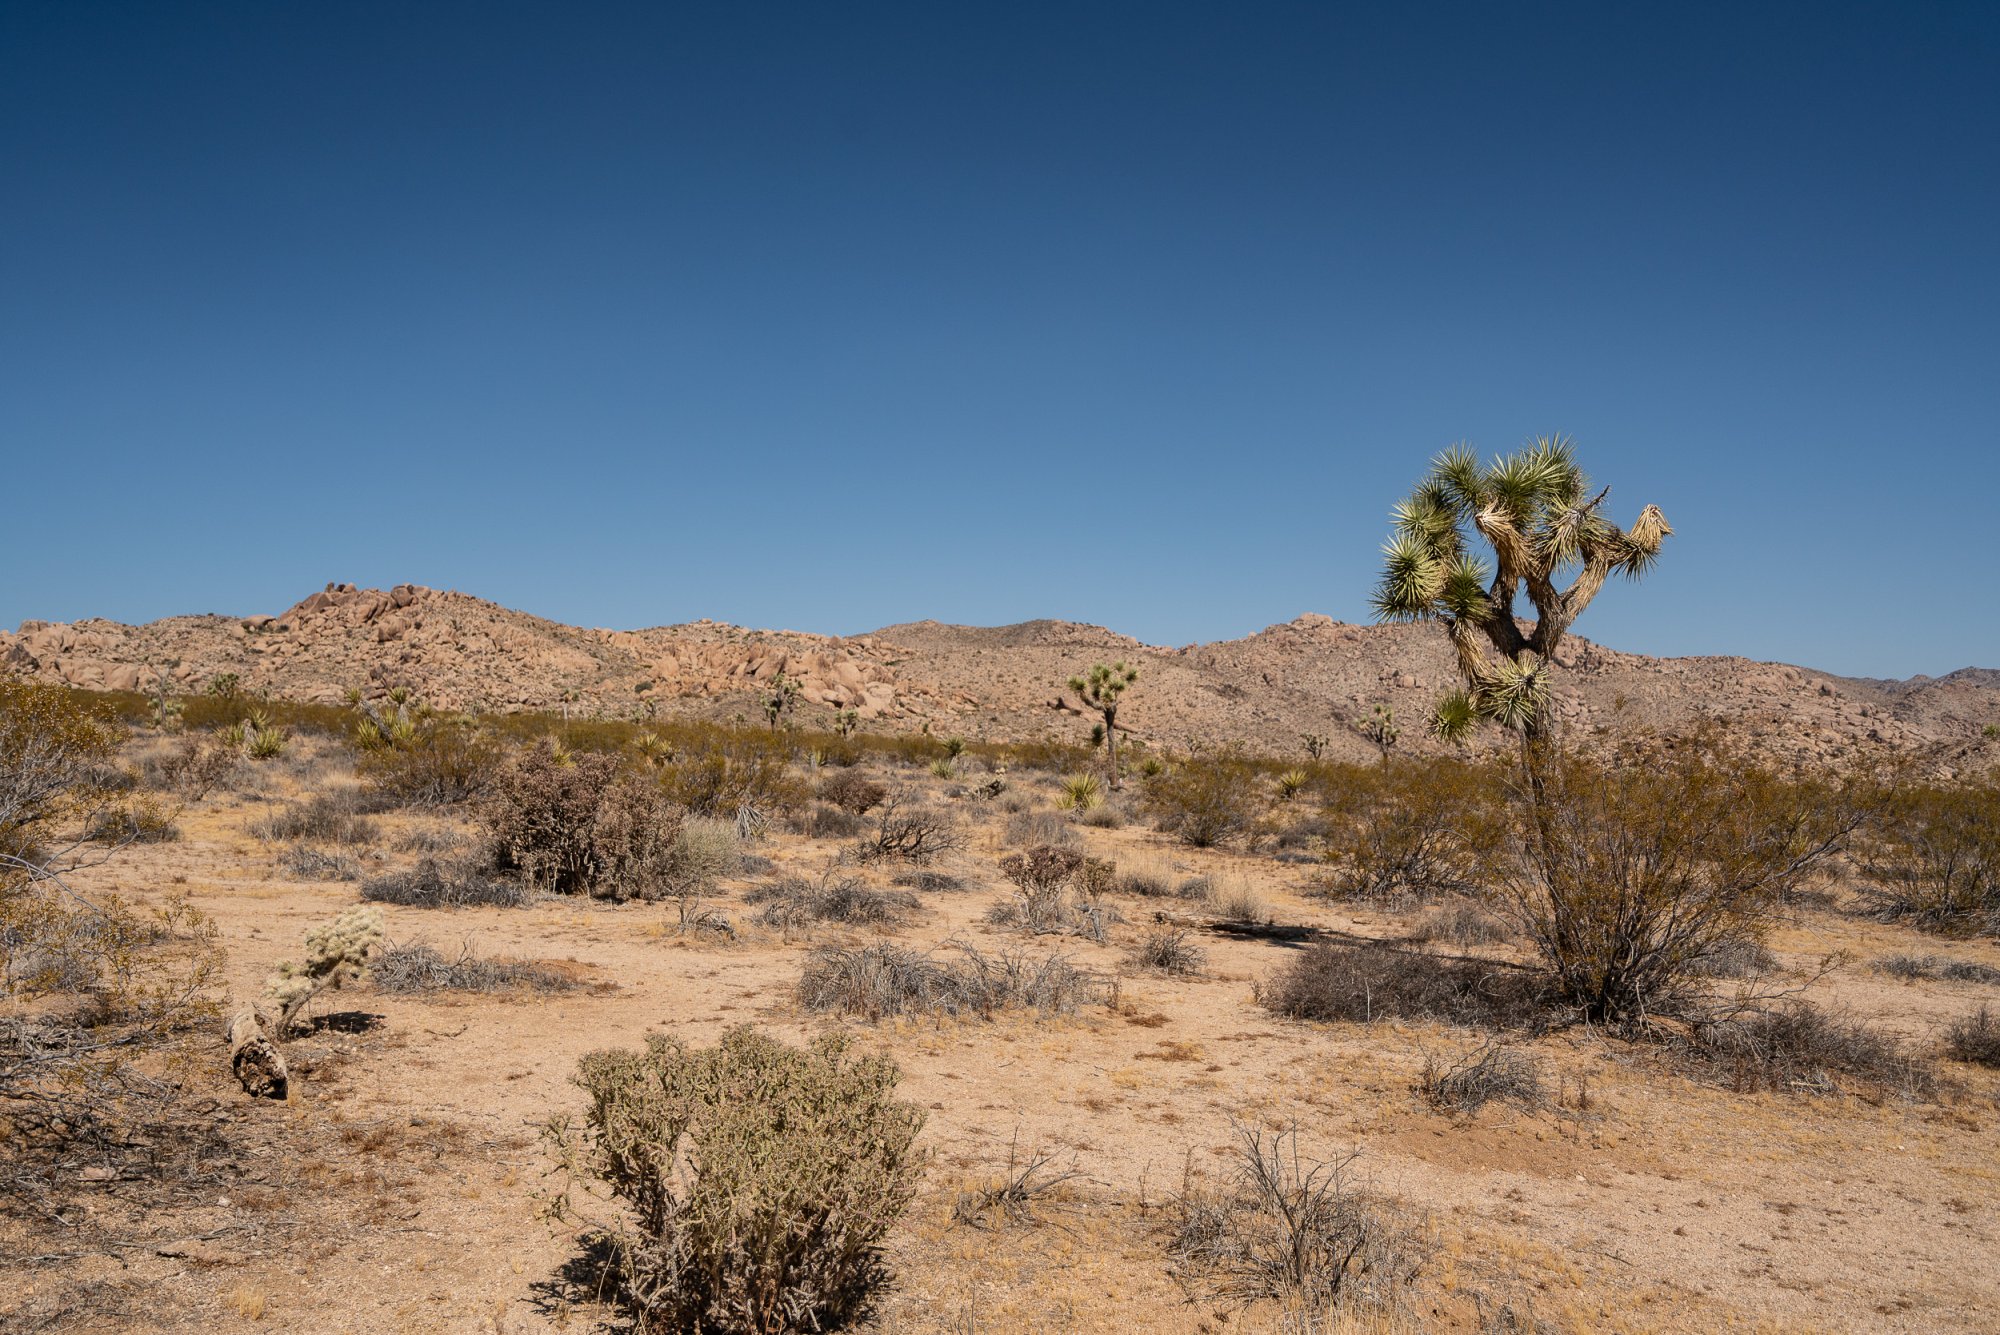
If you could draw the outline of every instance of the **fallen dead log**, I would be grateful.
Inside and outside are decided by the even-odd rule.
[[[232,1071],[246,1093],[254,1097],[286,1098],[288,1086],[288,1072],[283,1056],[276,1044],[264,1031],[263,1025],[254,1007],[245,1005],[232,1016],[227,1029]]]
[[[1157,909],[1152,916],[1154,923],[1205,931],[1232,937],[1289,941],[1313,941],[1340,934],[1309,926],[1246,922],[1202,917]]]

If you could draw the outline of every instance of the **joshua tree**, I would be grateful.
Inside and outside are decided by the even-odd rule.
[[[1359,732],[1378,748],[1383,766],[1387,765],[1390,750],[1396,743],[1400,735],[1400,728],[1394,721],[1393,708],[1376,704],[1370,717],[1356,725]]]
[[[781,720],[792,710],[800,690],[800,684],[780,670],[770,684],[769,693],[762,702],[762,708],[772,731],[776,731]]]
[[[838,735],[844,739],[851,737],[857,727],[859,719],[858,711],[851,708],[837,709],[833,712],[833,722]]]
[[[1305,733],[1299,737],[1310,759],[1317,761],[1323,756],[1329,740],[1325,734]]]
[[[1549,666],[1564,635],[1615,570],[1637,578],[1651,566],[1671,530],[1657,506],[1646,505],[1628,530],[1599,514],[1609,487],[1592,494],[1568,439],[1543,437],[1526,449],[1483,466],[1469,448],[1459,445],[1439,456],[1412,495],[1394,509],[1395,533],[1384,549],[1386,566],[1372,603],[1382,620],[1442,622],[1451,640],[1464,686],[1439,700],[1429,724],[1434,737],[1462,740],[1482,721],[1493,721],[1522,733],[1525,756],[1534,761],[1546,736],[1552,699]],[[1515,598],[1524,588],[1537,619],[1525,629],[1515,616]],[[1491,566],[1471,549],[1481,539],[1493,550]]]
[[[566,727],[569,720],[570,706],[580,700],[580,693],[575,687],[566,687],[559,693],[559,700],[561,705],[563,722]],[[395,694],[391,692],[392,700]]]
[[[1136,680],[1139,674],[1137,668],[1121,661],[1108,666],[1101,664],[1094,665],[1087,676],[1072,677],[1067,684],[1086,706],[1102,715],[1106,745],[1110,786],[1115,791],[1121,787],[1117,759],[1116,718],[1120,697]]]

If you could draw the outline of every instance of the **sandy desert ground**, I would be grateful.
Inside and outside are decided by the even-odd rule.
[[[218,1037],[187,1104],[233,1146],[197,1199],[168,1204],[115,1180],[85,1188],[64,1229],[9,1227],[0,1325],[19,1330],[517,1332],[617,1328],[618,1314],[564,1275],[577,1243],[536,1213],[549,1164],[537,1134],[547,1117],[582,1105],[569,1078],[581,1053],[667,1031],[697,1043],[751,1021],[793,1041],[834,1028],[901,1064],[905,1094],[930,1110],[922,1138],[933,1158],[917,1202],[891,1237],[895,1280],[867,1330],[1274,1330],[1274,1312],[1226,1309],[1177,1281],[1164,1246],[1173,1193],[1227,1156],[1237,1127],[1296,1125],[1300,1147],[1322,1160],[1358,1151],[1352,1170],[1424,1236],[1431,1257],[1393,1315],[1356,1317],[1355,1330],[1950,1332],[2000,1329],[2000,1073],[1947,1062],[1948,1091],[1935,1098],[1732,1091],[1674,1068],[1660,1053],[1577,1027],[1516,1043],[1546,1063],[1555,1096],[1536,1107],[1494,1102],[1470,1116],[1433,1111],[1412,1092],[1425,1056],[1471,1051],[1485,1036],[1430,1023],[1309,1024],[1274,1018],[1255,991],[1298,944],[1202,932],[1206,972],[1184,980],[1139,969],[1127,953],[1154,914],[1188,906],[1121,895],[1109,943],[1036,939],[1117,980],[1116,1001],[1057,1019],[863,1022],[802,1014],[794,987],[811,948],[870,940],[872,930],[821,924],[807,938],[757,926],[740,896],[760,879],[829,866],[846,842],[775,830],[747,847],[770,864],[724,883],[717,905],[739,925],[737,940],[680,935],[670,905],[547,899],[529,908],[386,909],[388,939],[549,963],[582,985],[571,991],[392,996],[366,983],[325,995],[313,1010],[333,1022],[290,1045],[295,1079],[285,1102],[249,1100],[228,1080]],[[333,741],[306,739],[181,814],[182,839],[124,849],[79,882],[147,905],[181,893],[219,924],[233,994],[249,998],[308,930],[358,901],[355,882],[294,880],[250,826],[288,800],[353,784],[351,753]],[[1991,985],[1886,978],[1868,962],[1901,951],[2000,964],[1996,943],[1945,942],[1846,914],[1834,903],[1802,909],[1771,943],[1784,969],[1805,979],[1831,951],[1847,963],[1810,987],[1814,999],[1931,1049],[1940,1025],[1997,993]],[[1309,895],[1312,864],[1180,846],[1136,823],[1074,830],[1092,855],[1250,888],[1276,922],[1374,939],[1405,936],[1410,916],[1343,906]],[[1017,773],[1002,803],[943,798],[946,780],[876,759],[881,778],[925,786],[958,809],[971,841],[943,864],[966,888],[930,892],[898,941],[1008,948],[1024,938],[983,918],[1008,889],[996,870],[1012,808],[1053,812],[1053,777]],[[977,1227],[953,1220],[953,1199],[1032,1146],[1082,1175],[1022,1222]],[[404,846],[471,832],[463,814],[396,811],[376,818],[377,838],[355,852],[366,876],[415,860]]]

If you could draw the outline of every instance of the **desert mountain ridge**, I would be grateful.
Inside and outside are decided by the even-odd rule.
[[[1326,735],[1328,755],[1359,759],[1373,752],[1353,727],[1379,704],[1395,710],[1405,751],[1433,750],[1421,729],[1429,704],[1456,679],[1446,639],[1434,626],[1352,625],[1310,613],[1238,639],[1164,648],[1097,626],[1050,619],[983,628],[920,620],[850,637],[746,628],[709,620],[635,630],[574,627],[466,594],[405,583],[384,591],[335,582],[277,614],[172,616],[135,626],[96,618],[70,623],[27,621],[0,636],[0,667],[35,678],[106,690],[194,689],[232,672],[246,690],[279,698],[337,703],[352,687],[375,692],[403,685],[437,707],[495,711],[560,709],[613,717],[757,718],[757,691],[781,672],[800,683],[797,722],[852,708],[876,731],[918,731],[1002,740],[1086,735],[1090,723],[1061,684],[1095,662],[1124,657],[1143,672],[1120,713],[1121,732],[1158,747],[1236,744],[1271,753],[1297,752],[1304,734]],[[1901,681],[1849,678],[1796,666],[1727,656],[1662,658],[1620,652],[1572,635],[1559,655],[1563,725],[1576,738],[1609,737],[1644,728],[1673,731],[1715,718],[1775,758],[1816,764],[1883,750],[1923,755],[1947,769],[1990,767],[2000,755],[2000,670],[1977,668]]]

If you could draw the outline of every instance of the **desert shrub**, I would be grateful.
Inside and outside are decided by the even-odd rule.
[[[1731,943],[1759,940],[1786,893],[1841,847],[1865,814],[1865,794],[1858,784],[1781,780],[1705,736],[1681,741],[1668,752],[1610,766],[1567,756],[1538,765],[1534,785],[1522,796],[1509,856],[1500,860],[1499,888],[1552,975],[1557,991],[1591,1022],[1621,1023],[1686,1007],[1698,998],[1698,969]]]
[[[891,879],[891,884],[922,892],[959,892],[967,888],[967,882],[960,876],[928,869],[912,869],[895,874]]]
[[[1003,830],[1003,842],[1007,847],[1024,848],[1043,846],[1080,847],[1082,840],[1068,820],[1056,812],[1045,810],[1027,810],[1010,815]]]
[[[1079,968],[1059,953],[1035,961],[1018,952],[988,956],[969,946],[955,946],[955,958],[942,963],[928,954],[884,942],[857,949],[823,948],[815,951],[804,968],[798,988],[799,1003],[808,1011],[852,1013],[873,1020],[908,1014],[987,1018],[1006,1009],[1032,1009],[1044,1017],[1070,1015],[1086,1003],[1116,1004],[1116,983]]]
[[[1206,965],[1206,952],[1192,940],[1191,933],[1184,929],[1161,927],[1148,932],[1132,951],[1133,962],[1141,967],[1176,976],[1189,977],[1199,976]]]
[[[456,957],[449,958],[422,941],[384,948],[369,965],[369,979],[378,990],[393,994],[418,994],[438,991],[485,992],[520,989],[542,992],[563,992],[575,989],[578,983],[567,974],[530,961],[475,957],[468,946],[462,946]]]
[[[1160,830],[1174,835],[1192,847],[1215,847],[1233,842],[1251,829],[1258,813],[1258,785],[1255,767],[1243,758],[1227,754],[1192,758],[1146,782],[1144,804]]]
[[[1362,1192],[1349,1181],[1354,1153],[1328,1164],[1311,1161],[1299,1154],[1296,1127],[1275,1132],[1242,1127],[1229,1174],[1213,1186],[1195,1177],[1192,1166],[1172,1207],[1174,1218],[1170,1250],[1181,1282],[1225,1302],[1276,1301],[1311,1330],[1329,1310],[1347,1306],[1389,1306],[1423,1266],[1427,1254],[1415,1231],[1401,1221],[1389,1205]]]
[[[1704,954],[1696,957],[1689,963],[1689,972],[1692,977],[1738,979],[1758,976],[1775,971],[1778,967],[1778,960],[1767,948],[1754,939],[1734,937],[1720,939]]]
[[[660,771],[668,798],[697,816],[729,819],[745,808],[764,813],[790,810],[805,801],[805,786],[789,771],[790,749],[779,737],[762,734],[713,734],[707,735]]]
[[[1455,899],[1428,909],[1417,921],[1410,937],[1415,942],[1444,941],[1462,947],[1492,944],[1508,939],[1511,932],[1507,923],[1478,903],[1463,899]]]
[[[1002,858],[998,868],[1017,889],[1016,899],[996,905],[987,920],[1038,934],[1072,933],[1103,942],[1108,922],[1115,921],[1114,913],[1097,902],[1098,892],[1110,881],[1110,868],[1068,848],[1042,846]]]
[[[173,1171],[181,1150],[205,1136],[207,1117],[189,1117],[179,1091],[203,1087],[194,1064],[212,1060],[212,1053],[188,1041],[191,1034],[214,1023],[223,958],[213,925],[179,899],[142,913],[108,892],[82,898],[65,889],[58,878],[116,854],[58,840],[52,831],[73,821],[85,823],[104,799],[96,772],[114,756],[120,736],[109,711],[72,691],[0,676],[0,996],[0,1144],[0,1200],[23,1219],[55,1219],[72,1238],[75,1225],[59,1208],[79,1181],[79,1164],[114,1171],[132,1193]]]
[[[1935,955],[1918,955],[1899,953],[1880,958],[1871,966],[1878,972],[1907,981],[1936,979],[1985,984],[2000,984],[2000,970],[1980,962],[1953,960]]]
[[[795,832],[811,838],[847,838],[856,836],[867,826],[863,817],[838,806],[823,802],[814,802],[794,815],[790,823]]]
[[[1271,916],[1264,904],[1247,883],[1233,878],[1220,881],[1210,881],[1206,901],[1213,912],[1224,922],[1255,925],[1271,922]]]
[[[251,824],[249,833],[260,839],[273,842],[306,840],[345,845],[364,845],[376,842],[379,831],[364,812],[365,796],[351,788],[323,790],[302,803],[291,803]]]
[[[690,893],[705,895],[712,893],[720,880],[736,873],[741,863],[740,842],[734,822],[691,817],[681,823],[668,847],[661,873],[662,881],[668,893],[678,896]]]
[[[2000,968],[1973,961],[1946,960],[1939,965],[1939,975],[1943,980],[1993,985],[2000,985]]]
[[[1121,800],[1103,803],[1079,811],[1075,817],[1076,823],[1090,828],[1103,829],[1118,829],[1123,827],[1129,819],[1129,810]]]
[[[147,766],[149,782],[158,787],[172,791],[190,801],[197,803],[229,778],[239,764],[239,752],[220,743],[213,735],[199,734],[183,738]]]
[[[1301,1020],[1366,1022],[1388,1018],[1417,1018],[1498,1028],[1538,1027],[1549,1019],[1540,979],[1526,969],[1477,961],[1458,961],[1387,946],[1321,942],[1297,954],[1257,990],[1260,1003],[1277,1014]]]
[[[1873,966],[1876,971],[1907,981],[1929,979],[1936,976],[1938,961],[1936,956],[1900,953],[1884,957],[1875,961]]]
[[[381,909],[353,908],[306,934],[303,962],[282,961],[267,982],[264,997],[278,1009],[274,1030],[280,1036],[289,1032],[302,1010],[322,991],[337,989],[366,977],[370,958],[383,938]]]
[[[1005,1169],[985,1181],[961,1190],[954,1199],[952,1213],[953,1222],[984,1228],[992,1221],[1008,1224],[1032,1223],[1036,1204],[1062,1195],[1069,1184],[1084,1177],[1073,1157],[1067,1166],[1057,1166],[1055,1152],[1036,1149],[1021,1152],[1017,1138],[1011,1145]]]
[[[907,891],[887,891],[871,888],[858,877],[844,875],[830,867],[816,879],[794,876],[754,888],[744,896],[751,903],[764,905],[758,921],[787,932],[805,929],[818,922],[835,922],[856,925],[886,926],[905,920],[921,907],[916,895]]]
[[[371,878],[360,889],[363,900],[409,907],[436,908],[460,908],[477,906],[524,907],[539,899],[532,887],[520,879],[484,875],[470,864],[424,857],[412,868]]]
[[[864,814],[882,801],[887,795],[887,789],[854,769],[845,769],[829,776],[820,783],[817,795],[820,800],[855,816]]]
[[[2000,1020],[1996,1020],[1989,1007],[1981,1006],[1978,1010],[1948,1026],[1945,1032],[1944,1048],[1947,1055],[1954,1060],[1986,1066],[2000,1068]]]
[[[1495,1099],[1511,1101],[1533,1108],[1545,1103],[1546,1085],[1542,1064],[1528,1055],[1502,1044],[1488,1043],[1454,1059],[1427,1054],[1415,1090],[1433,1108],[1471,1114]]]
[[[292,877],[299,880],[348,882],[360,878],[360,862],[351,855],[306,844],[291,844],[281,851],[278,857],[279,867]]]
[[[622,1205],[621,1218],[593,1223],[610,1245],[610,1279],[646,1330],[747,1332],[758,1335],[829,1329],[859,1314],[887,1277],[881,1241],[914,1195],[924,1160],[914,1144],[925,1115],[914,1105],[894,1098],[900,1072],[886,1056],[850,1057],[837,1036],[800,1051],[748,1027],[729,1032],[714,1049],[692,1049],[666,1036],[651,1036],[644,1051],[599,1051],[583,1058],[576,1079],[590,1100],[582,1125],[559,1116],[546,1133],[567,1180],[550,1205],[555,1218],[574,1219],[599,1183]]]
[[[520,872],[533,884],[552,893],[582,893],[616,899],[655,898],[678,891],[687,874],[683,866],[696,851],[683,848],[683,816],[658,784],[606,753],[567,754],[546,742],[519,752],[493,774],[482,816],[500,869]]]
[[[957,763],[953,758],[943,757],[931,761],[928,767],[929,773],[934,777],[945,780],[953,780],[959,777],[959,768]]]
[[[1861,843],[1861,865],[1869,881],[1866,892],[1872,914],[1944,934],[2000,934],[2000,786],[1988,783],[1945,787],[1911,785],[1887,794],[1879,817]]]
[[[127,801],[100,807],[91,813],[85,827],[86,839],[99,844],[158,843],[179,841],[183,834],[176,822],[177,810],[150,795],[144,795]]]
[[[1165,898],[1173,896],[1178,878],[1170,866],[1160,862],[1143,861],[1120,865],[1114,887],[1119,892],[1147,898]]]
[[[452,852],[464,848],[470,841],[463,832],[446,826],[425,824],[409,827],[395,836],[393,846],[399,851],[433,855]]]
[[[1385,766],[1331,790],[1322,855],[1330,866],[1324,890],[1335,897],[1383,902],[1429,902],[1441,896],[1471,892],[1479,884],[1482,861],[1500,838],[1494,779],[1483,770],[1454,760]]]
[[[1868,1090],[1898,1093],[1906,1097],[1928,1097],[1937,1091],[1936,1076],[1927,1063],[1907,1053],[1899,1043],[1859,1022],[1832,1015],[1803,1000],[1794,999],[1774,1007],[1731,1010],[1697,1020],[1681,1047],[1690,1068],[1741,1093],[1760,1090],[1835,1093],[1844,1080]]]
[[[364,779],[389,799],[403,806],[439,807],[465,802],[479,795],[504,759],[504,749],[488,731],[462,717],[421,713],[403,716],[384,725],[365,719],[355,735],[362,754],[357,769]]]
[[[1219,883],[1216,878],[1204,872],[1178,879],[1172,888],[1172,895],[1179,900],[1195,903],[1208,903],[1215,899],[1219,892]]]
[[[950,810],[930,805],[911,788],[899,788],[889,793],[875,809],[872,828],[864,832],[856,851],[863,862],[887,858],[922,863],[963,847],[964,838]]]

